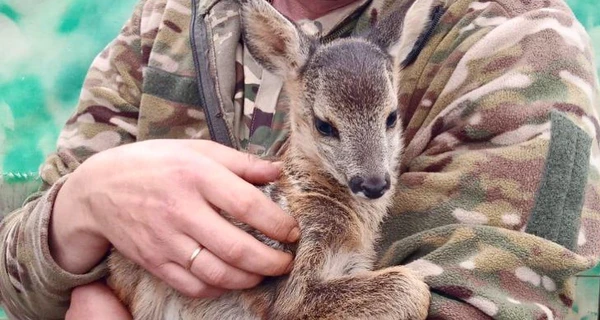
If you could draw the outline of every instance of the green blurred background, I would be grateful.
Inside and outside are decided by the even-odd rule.
[[[0,0],[0,216],[19,206],[23,200],[23,195],[30,193],[38,186],[37,170],[47,154],[54,150],[59,130],[76,105],[81,85],[88,68],[94,57],[117,33],[130,14],[136,0],[66,0],[60,1],[38,0]],[[600,266],[576,278],[577,292],[572,319],[598,319],[598,307],[600,284]],[[569,0],[569,4],[578,18],[588,31],[595,47],[597,61],[600,61],[600,3],[596,0]],[[4,316],[0,309],[0,319]]]

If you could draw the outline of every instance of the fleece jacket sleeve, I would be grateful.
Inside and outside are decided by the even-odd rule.
[[[538,1],[501,0],[484,2],[458,0],[443,2],[443,12],[418,56],[402,73],[401,101],[406,143],[399,185],[391,215],[383,225],[384,235],[380,245],[380,267],[403,263],[422,274],[432,293],[429,319],[564,319],[572,305],[573,293],[569,280],[576,274],[593,266],[600,252],[600,192],[598,121],[598,83],[589,38],[568,7],[560,0]]]

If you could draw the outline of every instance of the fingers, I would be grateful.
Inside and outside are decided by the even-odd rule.
[[[258,190],[252,183],[257,183],[257,177],[264,182],[271,181],[279,175],[282,163],[273,163],[259,159],[253,156],[213,142],[205,141],[191,141],[185,141],[192,149],[197,150],[213,162],[203,164],[207,170],[200,175],[202,183],[197,184],[200,192],[211,204],[225,211],[239,220],[255,228],[271,238],[284,242],[294,242],[298,240],[300,233],[296,221]],[[214,186],[223,186],[218,189]],[[238,178],[242,177],[245,181]]]
[[[186,215],[188,220],[181,227],[189,236],[202,244],[205,248],[224,262],[238,269],[244,270],[246,272],[266,276],[277,276],[287,273],[291,267],[293,257],[289,254],[283,252],[272,248],[257,240],[249,234],[233,225],[206,205],[203,208],[203,214],[192,214]],[[190,212],[198,211],[196,206],[196,210],[190,210]],[[185,255],[191,254],[191,250],[190,252]]]
[[[300,234],[296,220],[285,212],[276,204],[269,199],[258,189],[254,186],[236,177],[235,174],[217,164],[210,174],[202,175],[202,183],[199,183],[197,187],[202,195],[213,205],[226,212],[238,220],[247,224],[255,228],[271,238],[277,240],[284,242],[293,242],[297,241]]]
[[[209,250],[204,248],[192,264],[190,271],[204,282],[210,285],[221,288],[233,290],[249,289],[257,285],[262,281],[263,277],[258,275],[249,273],[229,265],[213,254]]]
[[[205,283],[199,279],[189,271],[176,263],[170,262],[162,265],[152,272],[154,274],[174,289],[189,297],[202,298],[218,297],[227,291],[225,289],[212,286]]]
[[[109,287],[101,282],[94,283],[78,287],[72,291],[71,298],[71,304],[65,316],[65,320],[76,319],[89,319],[93,320],[110,319],[116,319],[123,320],[132,318],[129,312]]]
[[[246,289],[251,288],[259,284],[263,277],[258,275],[247,272],[234,267],[226,263],[207,249],[200,245],[201,250],[192,261],[189,271],[201,281],[213,287],[234,290]],[[198,247],[197,243],[192,239],[186,236],[182,236],[176,242],[179,248],[186,248],[185,250],[181,250],[175,255],[179,256],[178,263],[182,266],[188,266],[192,254]]]
[[[249,289],[259,284],[264,277],[250,273],[236,268],[227,264],[208,250],[205,247],[191,265],[190,271],[202,281],[215,287],[233,290]]]
[[[256,184],[264,184],[275,180],[279,175],[281,171],[281,164],[259,159],[259,158],[250,154],[244,153],[217,143],[211,141],[185,140],[185,142],[192,148],[201,152],[205,156],[222,165],[238,176],[251,183]]]

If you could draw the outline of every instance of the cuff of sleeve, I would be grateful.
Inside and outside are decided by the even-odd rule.
[[[49,242],[49,225],[54,205],[58,192],[70,175],[65,175],[53,185],[39,201],[36,210],[33,211],[26,228],[29,240],[32,245],[32,253],[36,259],[31,263],[38,264],[34,267],[39,275],[42,283],[48,290],[65,291],[69,291],[78,286],[88,284],[100,279],[105,276],[107,271],[106,260],[104,260],[91,270],[84,274],[74,274],[66,271],[57,264],[50,253]]]

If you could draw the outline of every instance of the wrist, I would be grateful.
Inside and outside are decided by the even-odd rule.
[[[91,215],[89,208],[86,204],[85,198],[74,184],[77,184],[71,176],[58,191],[50,218],[48,241],[51,255],[57,264],[66,271],[75,274],[82,274],[87,272],[97,265],[104,257],[110,248],[110,243],[100,232],[98,227]]]

